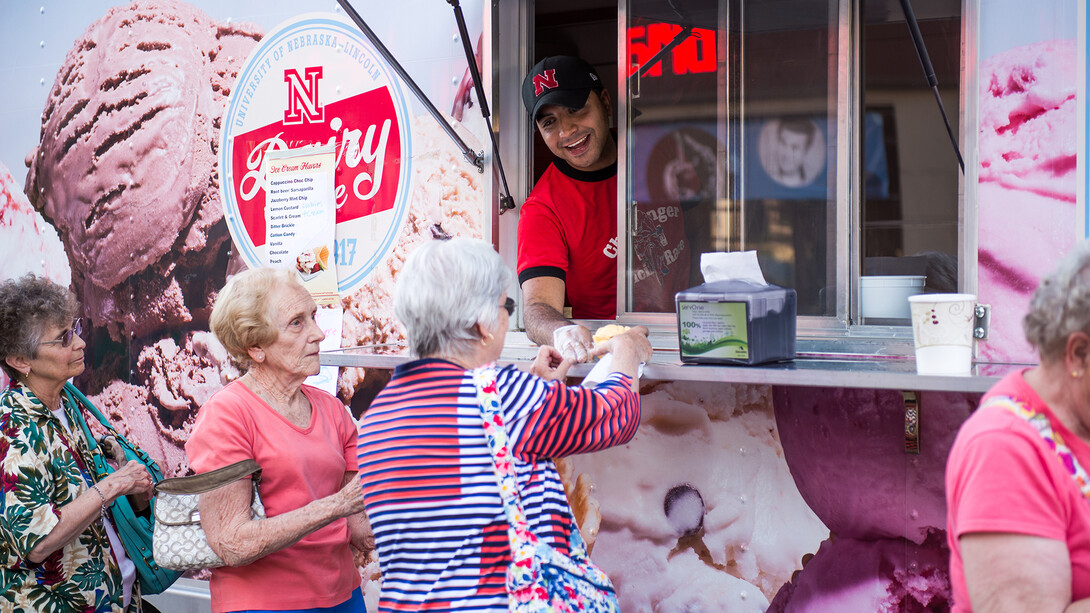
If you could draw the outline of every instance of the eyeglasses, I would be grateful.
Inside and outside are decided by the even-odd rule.
[[[516,302],[513,298],[507,297],[504,304],[500,306],[502,306],[507,312],[509,316],[512,316],[514,311]]]
[[[75,336],[79,336],[82,332],[81,318],[76,318],[73,326],[62,334],[60,338],[53,340],[39,343],[39,345],[59,344],[63,347],[68,347]]]

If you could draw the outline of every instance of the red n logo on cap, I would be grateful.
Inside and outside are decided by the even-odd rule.
[[[541,96],[546,89],[551,89],[557,87],[558,83],[555,77],[555,69],[549,69],[540,74],[534,76],[532,81],[535,88],[535,96]]]

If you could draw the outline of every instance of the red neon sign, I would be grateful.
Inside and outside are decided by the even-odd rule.
[[[662,57],[644,76],[655,77],[662,75],[664,65],[672,75],[678,75],[715,72],[717,60],[715,32],[709,29],[694,28],[691,34],[683,41]],[[629,76],[634,73],[675,37],[683,29],[679,25],[664,23],[655,23],[644,26],[635,26],[627,29],[627,51],[629,59]]]

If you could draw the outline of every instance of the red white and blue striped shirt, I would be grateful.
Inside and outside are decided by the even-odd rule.
[[[387,385],[360,420],[358,454],[367,515],[373,528],[382,576],[380,612],[432,611],[505,613],[508,609],[504,575],[510,558],[505,515],[491,461],[471,373],[453,363],[437,359],[423,359],[398,367]],[[601,450],[632,440],[640,420],[640,397],[630,389],[631,378],[616,372],[595,388],[571,387],[541,379],[510,366],[497,371],[498,390],[527,520],[533,532],[565,551],[572,526],[563,484],[551,459]]]

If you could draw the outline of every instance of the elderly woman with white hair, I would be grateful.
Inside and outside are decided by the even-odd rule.
[[[234,358],[248,368],[244,375],[215,394],[201,407],[186,446],[190,467],[201,473],[253,458],[261,467],[260,495],[268,518],[253,520],[250,509],[252,485],[247,478],[201,495],[199,510],[209,544],[227,565],[212,570],[210,585],[212,612],[273,611],[343,613],[366,612],[353,550],[369,550],[371,546],[356,469],[356,429],[350,411],[336,397],[303,382],[320,371],[319,344],[325,335],[316,322],[317,305],[292,270],[259,267],[236,274],[218,294],[210,321],[214,334]]]
[[[1083,241],[1038,286],[1023,322],[1026,337],[1039,353],[1040,364],[1009,373],[986,393],[978,410],[961,426],[949,456],[946,473],[947,531],[951,554],[951,578],[955,612],[1032,612],[1090,611],[1090,485],[1085,468],[1090,466],[1090,242]]]
[[[411,348],[418,360],[399,366],[362,418],[359,430],[359,462],[367,513],[373,529],[383,579],[379,610],[456,610],[460,612],[508,612],[505,576],[511,556],[505,511],[489,451],[474,371],[499,359],[515,303],[506,293],[513,275],[488,243],[458,238],[426,243],[410,255],[398,279],[394,303],[395,315],[405,327]],[[542,347],[528,374],[510,366],[496,370],[495,390],[527,522],[536,537],[567,553],[571,536],[579,536],[554,459],[601,450],[630,441],[641,419],[637,377],[639,364],[652,356],[646,328],[637,327],[596,346],[594,354],[612,353],[612,372],[594,388],[565,386],[561,381],[570,366],[553,347]]]

